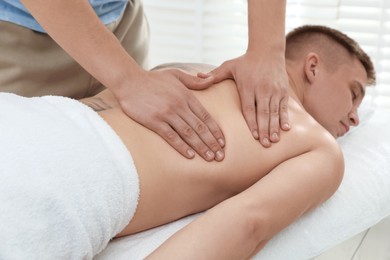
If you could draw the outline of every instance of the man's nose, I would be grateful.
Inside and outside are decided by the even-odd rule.
[[[360,122],[358,114],[357,109],[353,109],[349,114],[348,116],[349,118],[349,123],[351,126],[355,126],[359,125]]]

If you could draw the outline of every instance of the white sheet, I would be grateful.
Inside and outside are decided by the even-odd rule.
[[[291,225],[271,240],[255,259],[297,260],[308,259],[315,256],[375,224],[390,214],[390,109],[378,108],[371,113],[365,113],[362,123],[358,128],[352,130],[350,134],[339,140],[345,156],[346,166],[345,177],[339,189],[334,196],[314,211],[306,215]],[[193,220],[197,216],[190,216],[163,226],[141,233],[112,241],[102,253],[95,260],[112,259],[142,259],[156,248],[175,232]]]

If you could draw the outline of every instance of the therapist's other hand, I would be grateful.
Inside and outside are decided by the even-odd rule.
[[[285,66],[285,61],[284,57],[259,57],[259,55],[252,55],[248,52],[242,56],[225,62],[220,66],[206,74],[199,73],[198,76],[205,79],[209,77],[214,77],[214,83],[230,78],[236,81],[237,86],[241,101],[242,111],[248,126],[254,138],[259,140],[264,147],[270,147],[272,142],[278,142],[280,139],[280,129],[289,131],[288,102],[289,97],[287,92],[288,78]]]
[[[219,161],[223,160],[224,156],[223,146],[225,142],[224,135],[217,124],[208,112],[185,85],[196,85],[200,88],[206,88],[212,84],[213,78],[205,79],[190,75],[175,69],[165,69],[167,70],[149,71],[134,81],[135,84],[118,94],[118,99],[124,112],[136,121],[158,134],[175,149],[181,154],[187,158],[193,158],[196,152],[207,161],[215,160]]]

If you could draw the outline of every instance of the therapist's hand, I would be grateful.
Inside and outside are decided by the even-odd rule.
[[[87,71],[113,93],[119,102],[124,112],[136,121],[160,135],[181,154],[188,158],[193,158],[196,152],[208,161],[215,160],[221,161],[224,156],[222,148],[224,144],[224,137],[220,128],[185,85],[196,85],[200,88],[210,86],[212,81],[188,75],[181,71],[171,70],[147,72],[140,68],[133,58],[129,56],[116,37],[102,23],[87,0],[68,0],[64,1],[58,0],[22,0],[22,2],[39,23],[60,46]]]
[[[195,152],[208,161],[216,160],[221,161],[224,157],[223,147],[225,142],[224,136],[218,125],[189,89],[185,85],[196,85],[200,88],[206,88],[212,84],[213,78],[205,79],[190,75],[175,69],[165,69],[167,70],[149,71],[133,80],[132,87],[126,89],[120,93],[115,93],[124,112],[136,121],[158,134],[175,149],[180,153],[187,158],[194,158]]]
[[[280,129],[285,130],[290,130],[288,111],[288,95],[287,91],[288,83],[288,78],[285,66],[285,61],[284,57],[272,57],[269,53],[267,57],[261,57],[247,52],[242,56],[225,62],[220,66],[206,74],[200,73],[197,75],[202,78],[214,77],[214,83],[230,78],[236,81],[237,86],[241,101],[242,111],[248,126],[254,138],[259,140],[264,147],[270,147],[272,142],[278,142],[280,139]]]

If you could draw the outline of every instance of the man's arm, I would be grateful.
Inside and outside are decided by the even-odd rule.
[[[247,259],[255,254],[276,234],[304,214],[329,198],[337,189],[343,176],[344,166],[342,154],[335,142],[309,151],[282,163],[251,187],[245,191],[221,203],[208,211],[193,222],[175,234],[148,257],[152,259]]]
[[[135,120],[158,134],[185,157],[190,158],[194,157],[196,152],[205,159],[209,161],[214,159],[218,150],[223,156],[224,135],[215,121],[194,96],[184,85],[191,84],[201,88],[212,85],[212,80],[206,80],[186,74],[178,70],[169,70],[149,72],[142,69],[136,63],[127,53],[116,38],[102,23],[86,0],[21,0],[37,21],[60,46],[85,69],[105,86],[110,89],[117,98],[124,112]],[[224,157],[216,159],[221,161]]]

